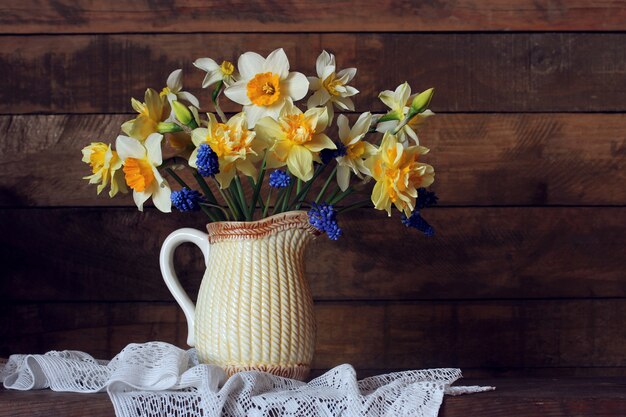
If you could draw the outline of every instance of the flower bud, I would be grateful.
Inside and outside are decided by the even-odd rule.
[[[189,109],[183,104],[178,101],[172,101],[172,105],[176,118],[184,125],[189,125],[193,118],[193,117]]]
[[[422,112],[427,109],[429,105],[434,92],[434,88],[430,88],[418,94],[414,99],[411,105],[410,113],[417,114]]]

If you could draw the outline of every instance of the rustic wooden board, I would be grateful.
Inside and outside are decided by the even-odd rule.
[[[382,299],[455,299],[575,297],[626,297],[623,272],[625,268],[626,208],[434,208],[425,215],[438,230],[438,235],[429,239],[401,225],[398,218],[387,219],[385,213],[353,212],[338,220],[346,233],[337,243],[321,237],[309,247],[306,266],[314,297],[319,300]],[[204,220],[201,214],[186,216],[179,214],[166,216],[152,209],[143,214],[131,209],[20,209],[0,211],[0,260],[4,268],[0,285],[0,299],[9,300],[103,301],[126,300],[172,300],[163,282],[158,267],[159,248],[166,236],[178,227],[200,227]],[[184,284],[195,298],[203,273],[200,252],[193,246],[179,248],[177,263]]]
[[[626,107],[625,73],[626,57],[622,47],[626,41],[626,33],[524,33],[418,34],[414,33],[372,34],[220,34],[111,35],[3,36],[0,42],[0,71],[8,88],[0,89],[0,113],[8,114],[41,112],[72,113],[131,112],[130,97],[142,97],[146,87],[162,88],[169,73],[176,68],[185,68],[185,86],[208,102],[208,93],[197,89],[204,74],[192,66],[193,59],[210,54],[215,59],[235,59],[241,53],[251,50],[264,54],[283,46],[291,60],[291,68],[313,75],[316,58],[323,48],[336,53],[339,67],[357,67],[359,71],[353,85],[363,93],[356,99],[356,109],[382,111],[384,107],[377,98],[379,91],[394,88],[407,79],[416,89],[437,88],[437,95],[431,106],[434,111],[509,112],[572,111],[623,111]]]
[[[146,0],[130,2],[119,0],[102,3],[83,0],[77,1],[65,0],[41,3],[34,0],[17,2],[5,1],[0,19],[0,33],[40,33],[189,32],[341,32],[350,31],[369,32],[434,31],[565,30],[572,31],[623,30],[626,5],[623,0],[615,0],[592,3],[581,0],[569,1],[565,3],[551,2],[541,3],[524,0],[499,1],[495,0],[483,1],[474,0],[444,1],[435,3],[403,1],[363,1],[338,4],[330,0],[309,2],[289,0],[279,3],[236,1],[225,2],[215,1],[180,0],[164,3],[157,3]]]
[[[493,417],[533,417],[537,416],[560,417],[584,416],[589,417],[622,417],[626,411],[626,380],[622,378],[598,378],[540,379],[520,378],[510,379],[492,379],[461,380],[456,385],[465,385],[472,384],[498,387],[495,391],[454,397],[445,396],[439,417],[465,417],[470,416]],[[59,393],[48,390],[21,392],[0,389],[0,417],[49,417],[53,411],[56,417],[83,417],[86,409],[91,417],[111,417],[115,414],[109,398],[105,393],[97,394]]]
[[[349,363],[357,369],[380,370],[443,367],[478,368],[496,373],[503,369],[529,376],[535,369],[615,367],[626,369],[623,347],[626,342],[626,330],[621,322],[626,310],[626,299],[592,300],[452,301],[430,302],[318,302],[315,309],[318,328],[316,351],[313,368],[319,370],[328,369],[343,363]],[[30,353],[68,349],[85,351],[98,358],[110,358],[128,344],[159,340],[185,348],[187,328],[183,315],[174,303],[3,303],[0,309],[3,324],[0,328],[0,355],[6,356],[13,353]]]
[[[421,143],[432,150],[424,159],[436,168],[436,181],[432,188],[438,191],[441,205],[626,205],[626,147],[626,116],[622,114],[441,114],[430,119],[421,132]],[[4,174],[0,177],[0,206],[57,206],[134,205],[129,195],[110,199],[106,192],[97,198],[96,188],[81,178],[91,173],[89,167],[81,161],[80,149],[93,141],[115,142],[121,123],[129,119],[128,115],[58,115],[54,116],[0,116],[0,135],[11,140],[0,141],[0,166]]]

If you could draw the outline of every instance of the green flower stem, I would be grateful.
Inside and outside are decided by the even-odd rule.
[[[302,181],[299,177],[297,180],[296,191],[296,195],[297,195],[301,192],[302,182]]]
[[[219,81],[214,90],[212,96],[212,100],[214,104],[215,109],[223,123],[226,123],[228,119],[222,110],[219,104],[219,96],[221,92],[223,85],[223,81]]]
[[[208,210],[208,207],[219,209],[221,214],[223,214],[224,218],[228,218],[229,214],[228,212],[223,206],[211,204],[209,203],[200,203],[201,207],[202,208]]]
[[[327,165],[322,164],[317,166],[312,178],[305,183],[304,187],[296,196],[292,202],[289,206],[289,210],[295,205],[295,209],[299,210],[304,202],[309,191],[316,180],[323,171]]]
[[[349,188],[345,191],[340,193],[336,196],[331,199],[328,203],[332,205],[334,205],[338,203],[345,198],[351,194],[355,191],[351,186],[350,188]]]
[[[221,188],[219,182],[213,177],[215,181],[218,191],[226,203],[230,211],[232,216],[232,220],[237,220],[237,213],[233,206],[233,204]]]
[[[291,195],[292,191],[294,187],[294,178],[290,175],[291,180],[288,187],[282,202],[281,211],[282,212],[288,211],[287,210],[289,206],[289,199]]]
[[[262,216],[260,217],[265,218],[270,205],[270,200],[272,192],[272,188],[270,186],[267,197],[266,202],[263,208],[262,215]]]
[[[187,185],[184,180],[183,180],[174,172],[172,168],[168,167],[165,170],[171,177],[183,187],[191,190],[192,188]],[[202,211],[208,216],[211,221],[216,222],[214,221],[219,221],[219,218],[214,215],[210,210],[201,206]]]
[[[329,176],[328,177],[322,188],[318,194],[315,200],[315,203],[319,203],[319,202],[323,197],[327,190],[333,178],[335,177],[337,169],[336,165],[333,170]]]
[[[341,191],[340,187],[337,185],[332,192],[327,198],[327,202],[329,202],[333,200]]]
[[[230,200],[236,213],[236,217],[235,219],[239,221],[244,221],[245,217],[240,204],[239,202],[239,198],[235,189],[235,188],[236,187],[231,184],[226,191],[227,194],[230,198]]]
[[[274,207],[272,211],[272,215],[276,214],[280,212],[280,207],[282,204],[283,199],[286,192],[286,188],[282,188],[278,193],[275,203],[274,202]]]
[[[353,210],[368,206],[371,204],[371,200],[364,200],[357,202],[345,207],[338,210],[338,213],[346,213]]]
[[[248,207],[246,203],[245,195],[241,181],[238,174],[236,174],[234,180],[238,199],[237,202],[245,219],[249,221],[250,220]]]
[[[249,207],[248,212],[248,216],[251,221],[254,217],[254,212],[256,208],[257,201],[259,200],[259,196],[260,192],[262,186],[265,173],[266,164],[267,156],[267,151],[265,153],[257,179],[256,184],[253,183],[252,177],[248,177],[250,181],[250,184],[253,190],[252,200]],[[261,206],[263,203],[261,198],[261,200]]]

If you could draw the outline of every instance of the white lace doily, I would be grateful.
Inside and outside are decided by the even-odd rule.
[[[52,351],[42,355],[12,355],[7,363],[0,371],[0,380],[7,389],[25,390],[49,388],[55,391],[91,393],[107,390],[118,417],[191,417],[248,416],[253,417],[340,416],[344,417],[415,416],[436,417],[444,394],[455,395],[493,390],[493,387],[449,387],[452,383],[461,377],[460,369],[438,369],[400,372],[373,377],[357,381],[355,371],[351,365],[340,365],[308,383],[287,379],[256,371],[242,372],[228,378],[222,369],[217,366],[198,364],[194,349],[185,351],[164,342],[151,342],[142,344],[130,344],[110,362],[97,360],[85,353],[76,351]]]

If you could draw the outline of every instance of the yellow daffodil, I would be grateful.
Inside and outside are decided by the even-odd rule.
[[[289,63],[285,51],[281,48],[270,53],[266,59],[256,53],[248,52],[242,54],[238,61],[238,67],[241,79],[225,89],[224,94],[233,101],[242,105],[248,121],[248,127],[253,128],[261,117],[268,116],[277,119],[282,109],[286,104],[303,98],[308,91],[309,83],[307,79],[301,72],[289,72]]]
[[[147,89],[143,103],[133,98],[131,101],[132,107],[139,113],[138,117],[123,124],[122,127],[123,132],[136,140],[144,141],[150,134],[158,132],[158,123],[168,119],[170,115],[170,105],[165,95],[162,96],[153,89]]]
[[[354,111],[354,103],[350,97],[360,93],[357,89],[346,84],[352,80],[356,74],[356,68],[350,68],[344,69],[336,73],[335,56],[324,51],[317,58],[316,65],[317,77],[307,77],[310,84],[310,89],[315,92],[308,100],[307,107],[311,108],[319,106],[327,106],[329,114],[329,120],[332,121],[334,113],[333,103],[340,109]]]
[[[218,157],[219,171],[215,176],[222,188],[227,188],[238,171],[255,179],[258,172],[255,164],[263,155],[263,150],[267,147],[266,143],[255,138],[256,133],[246,128],[245,113],[239,113],[229,119],[227,123],[219,123],[213,114],[208,114],[209,119],[207,128],[197,128],[192,133],[192,140],[196,148],[192,153],[189,159],[190,166],[197,168],[198,147],[203,144],[208,144]]]
[[[270,117],[264,117],[257,122],[255,129],[259,138],[271,144],[270,151],[267,158],[267,168],[273,168],[287,165],[289,171],[301,180],[307,181],[313,177],[313,161],[319,162],[319,152],[324,149],[336,149],[336,146],[324,132],[328,124],[328,117],[326,108],[311,108],[304,113],[289,102],[282,110],[277,121]]]
[[[411,104],[417,94],[411,95],[411,86],[406,82],[397,87],[394,91],[386,90],[380,93],[379,97],[384,104],[391,109],[388,113],[396,117],[396,120],[389,120],[377,123],[376,131],[383,133],[388,132],[392,132],[407,115]],[[404,126],[397,133],[398,140],[408,146],[408,138],[412,139],[419,146],[419,140],[415,129],[428,118],[435,114],[430,110],[424,110],[423,112],[415,116]]]
[[[371,113],[367,112],[361,114],[351,129],[349,126],[348,119],[344,114],[339,115],[337,121],[339,137],[342,144],[340,155],[336,159],[338,164],[337,171],[337,182],[342,191],[345,191],[349,186],[351,171],[361,179],[363,175],[370,175],[369,171],[363,161],[376,153],[376,147],[370,143],[363,140],[370,127],[372,119]]]
[[[216,83],[222,80],[226,87],[232,85],[236,80],[238,75],[232,62],[228,61],[224,61],[220,64],[209,58],[199,58],[192,64],[207,73],[202,83],[202,88],[207,88]]]
[[[109,197],[114,197],[120,191],[126,194],[127,190],[123,177],[122,172],[118,170],[122,167],[122,162],[117,153],[111,149],[111,146],[101,142],[94,142],[82,149],[83,156],[82,161],[89,164],[92,169],[92,175],[83,178],[88,179],[90,184],[98,184],[97,191],[98,195],[110,183],[111,185],[109,193]]]
[[[396,136],[386,132],[378,152],[366,160],[365,164],[376,182],[371,197],[376,209],[387,211],[390,217],[392,203],[407,216],[410,216],[414,208],[417,195],[417,189],[421,187],[428,187],[434,180],[434,170],[432,166],[418,162],[419,156],[427,153],[428,149],[421,146],[404,146],[398,140]]]
[[[143,205],[147,199],[151,197],[156,207],[163,212],[171,212],[171,190],[167,182],[160,174],[157,168],[162,162],[161,144],[163,136],[157,132],[149,135],[143,143],[136,139],[121,135],[117,137],[116,146],[120,158],[123,162],[123,171],[125,175],[126,184],[133,190],[133,199],[139,210],[143,212]]]
[[[198,99],[195,96],[188,92],[182,90],[183,86],[182,81],[182,69],[177,69],[170,74],[167,79],[166,84],[167,86],[161,91],[160,96],[166,96],[170,103],[175,100],[184,100],[196,107],[200,107]]]

